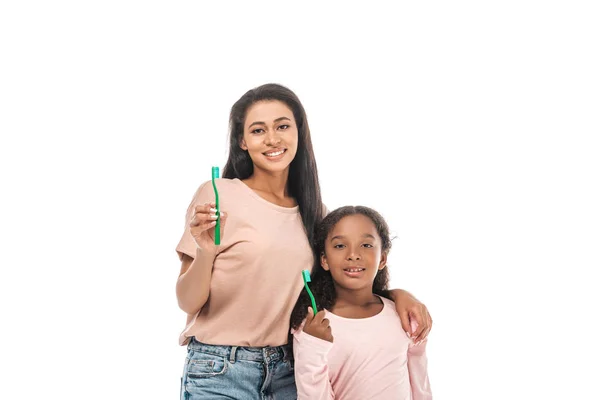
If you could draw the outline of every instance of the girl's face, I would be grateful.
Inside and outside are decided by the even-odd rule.
[[[326,238],[325,253],[321,255],[321,264],[324,269],[330,271],[333,279],[337,285],[347,289],[362,289],[366,287],[371,287],[378,271],[386,267],[387,255],[382,252],[380,237],[374,224],[370,218],[361,214],[356,214],[344,217],[336,224]]]
[[[293,113],[287,105],[280,101],[259,101],[251,106],[246,113],[243,136],[239,146],[243,149],[247,150],[253,162],[255,168],[271,173],[282,172],[288,169],[296,154],[298,145],[298,132]]]

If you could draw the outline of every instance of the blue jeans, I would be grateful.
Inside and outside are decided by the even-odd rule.
[[[243,347],[210,345],[201,343],[192,338],[188,346],[188,354],[186,358],[181,385],[181,400],[212,399],[259,400],[291,400],[297,398],[294,375],[293,354],[290,345],[275,347]]]

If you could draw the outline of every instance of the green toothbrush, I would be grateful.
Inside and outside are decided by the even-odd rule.
[[[219,197],[216,185],[215,180],[219,178],[219,167],[212,167],[212,183],[215,195],[216,201],[215,200],[216,206],[216,214],[217,218],[216,222],[215,231],[214,241],[215,245],[220,245],[220,214]]]
[[[307,269],[302,271],[302,276],[304,281],[304,285],[310,297],[314,314],[315,316],[317,313],[317,309],[315,299],[307,283],[311,281],[310,273]]]

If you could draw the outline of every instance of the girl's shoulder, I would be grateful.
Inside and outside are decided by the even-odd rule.
[[[384,306],[381,314],[384,315],[388,315],[392,314],[397,316],[398,315],[396,311],[395,303],[392,301],[386,298],[379,296],[378,296],[382,301]]]

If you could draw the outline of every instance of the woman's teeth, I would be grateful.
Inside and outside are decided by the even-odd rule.
[[[269,153],[265,153],[265,155],[269,157],[273,157],[283,154],[285,150],[280,150],[280,151]]]

